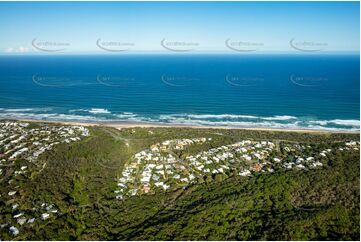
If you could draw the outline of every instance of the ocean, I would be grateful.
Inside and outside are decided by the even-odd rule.
[[[94,122],[101,121],[133,123],[137,122],[150,123],[229,126],[240,127],[267,127],[271,128],[337,130],[360,131],[360,55],[310,54],[295,55],[282,54],[278,55],[189,54],[77,55],[72,56],[58,55],[0,56],[0,118],[16,118],[46,120]]]

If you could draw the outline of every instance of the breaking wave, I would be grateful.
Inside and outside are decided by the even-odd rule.
[[[31,119],[38,120],[61,121],[96,122],[144,123],[201,126],[225,126],[229,127],[262,128],[293,129],[327,130],[334,131],[360,131],[360,121],[352,119],[339,119],[323,120],[311,119],[308,117],[299,117],[288,115],[260,116],[231,114],[176,114],[138,114],[130,112],[116,112],[103,108],[78,109],[64,110],[53,108],[0,108],[0,119]]]

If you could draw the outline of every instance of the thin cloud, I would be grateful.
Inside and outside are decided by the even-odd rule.
[[[5,52],[8,53],[25,53],[33,51],[33,49],[28,47],[20,46],[16,47],[9,47],[5,49]]]

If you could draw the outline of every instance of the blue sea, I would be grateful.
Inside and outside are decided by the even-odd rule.
[[[240,127],[268,127],[272,128],[341,130],[358,131],[360,127],[360,60],[359,55],[306,54],[302,55],[237,55],[187,54],[171,55],[161,54],[131,55],[77,55],[73,56],[59,55],[0,56],[0,118],[24,118],[28,119],[93,122],[150,123],[229,126]]]

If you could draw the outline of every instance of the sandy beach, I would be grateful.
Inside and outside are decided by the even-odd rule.
[[[38,120],[32,119],[2,119],[5,120],[14,120],[26,122],[44,123],[57,124],[70,125],[91,126],[95,126],[112,127],[117,129],[130,128],[183,128],[206,129],[225,129],[250,130],[267,131],[288,132],[311,133],[361,133],[358,131],[352,131],[330,130],[304,129],[275,128],[259,127],[245,127],[223,126],[209,126],[201,125],[197,126],[193,125],[178,124],[146,123],[130,123],[108,122],[87,122],[65,121]]]

